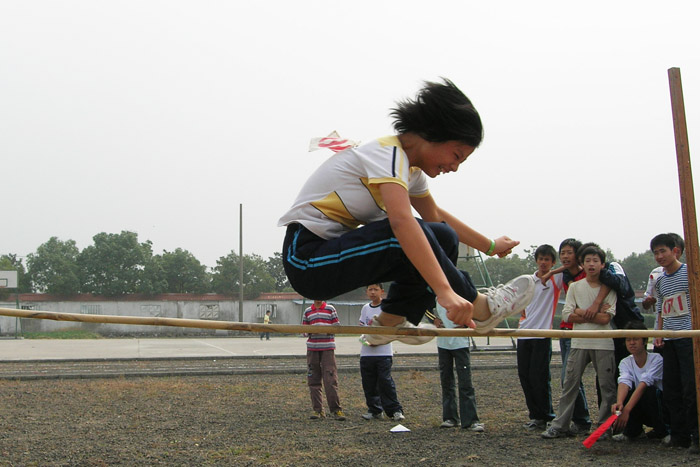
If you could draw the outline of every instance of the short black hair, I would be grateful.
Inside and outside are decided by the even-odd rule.
[[[390,110],[390,116],[394,118],[393,127],[398,134],[413,133],[430,142],[439,143],[451,141],[457,141],[475,148],[479,146],[483,138],[483,128],[480,116],[472,103],[452,81],[442,77],[442,83],[426,82],[414,99],[407,99],[397,102],[397,107]]]
[[[676,234],[667,233],[657,234],[654,238],[653,237],[650,243],[650,248],[652,251],[656,248],[661,246],[665,246],[672,250],[674,247],[678,246],[676,243],[677,239],[673,236]]]
[[[581,242],[579,240],[572,238],[568,238],[564,240],[560,243],[559,249],[559,253],[561,253],[561,251],[564,247],[568,246],[572,248],[574,252],[574,255],[576,255],[581,246]]]
[[[541,256],[550,256],[554,262],[556,259],[556,252],[553,246],[547,244],[543,244],[538,247],[535,251],[534,255],[535,261]]]
[[[643,321],[637,320],[630,320],[623,328],[623,329],[628,330],[649,330],[646,326]],[[648,342],[648,338],[644,336],[643,340],[645,347]]]
[[[601,263],[605,263],[606,259],[606,255],[604,251],[597,244],[590,242],[582,245],[578,257],[580,263],[583,263],[586,256],[591,255],[595,255],[599,257],[601,261]]]
[[[674,238],[676,245],[674,245],[680,249],[681,256],[683,253],[685,248],[685,244],[684,240],[679,234],[673,233],[668,233],[668,235],[670,235]]]
[[[382,283],[370,283],[372,284],[367,284],[365,288],[367,289],[371,286],[374,285],[378,286],[381,290],[384,290],[383,285]]]

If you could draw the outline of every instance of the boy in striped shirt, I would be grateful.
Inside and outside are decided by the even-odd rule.
[[[698,453],[698,429],[697,408],[693,351],[693,343],[691,338],[664,338],[663,345],[664,349],[663,380],[664,393],[663,398],[669,413],[671,437],[664,440],[664,445],[688,448],[694,453]],[[652,239],[650,245],[656,261],[665,270],[657,279],[655,286],[658,299],[656,304],[658,313],[663,323],[663,330],[692,330],[691,309],[687,265],[678,260],[679,249],[672,234],[659,234]]]
[[[313,410],[310,419],[317,419],[324,418],[322,394],[322,384],[325,391],[328,405],[332,416],[337,420],[346,420],[339,402],[337,367],[334,351],[335,347],[334,334],[321,334],[309,333],[307,341],[307,359],[308,371],[307,378]],[[340,325],[335,307],[322,300],[314,300],[313,304],[305,310],[302,321],[303,325],[323,326]]]

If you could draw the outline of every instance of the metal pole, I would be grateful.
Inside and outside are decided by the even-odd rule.
[[[19,334],[20,322],[19,318],[16,318],[15,329],[15,339],[19,339]],[[19,287],[17,287],[16,289],[15,287],[16,305],[16,309],[20,309],[19,296]]]
[[[688,139],[681,79],[680,68],[670,68],[668,71],[676,147],[682,215],[686,245],[685,253],[686,257],[692,314],[692,328],[696,330],[700,329],[700,301],[699,297],[700,289],[698,232]],[[696,388],[696,400],[700,400],[700,338],[693,337],[693,350]],[[700,406],[699,404],[697,417],[700,423]]]
[[[244,290],[243,279],[243,216],[243,207],[242,202],[239,206],[239,273],[239,322],[243,322],[243,294]]]

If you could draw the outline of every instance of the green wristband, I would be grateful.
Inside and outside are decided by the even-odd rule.
[[[494,253],[494,252],[496,245],[495,240],[491,240],[491,244],[489,249],[484,253],[488,256],[492,256]]]

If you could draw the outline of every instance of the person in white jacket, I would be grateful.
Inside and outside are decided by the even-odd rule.
[[[663,372],[663,359],[660,354],[647,352],[647,338],[635,337],[626,337],[626,346],[631,355],[623,359],[619,365],[620,375],[618,379],[617,400],[611,409],[612,413],[621,412],[615,423],[615,429],[623,431],[612,438],[617,441],[628,441],[645,435],[643,425],[654,428],[646,436],[650,438],[664,438],[667,434],[667,429],[663,419],[659,394],[663,388],[662,384]],[[646,330],[643,323],[632,321],[626,325],[625,329],[631,329]]]

